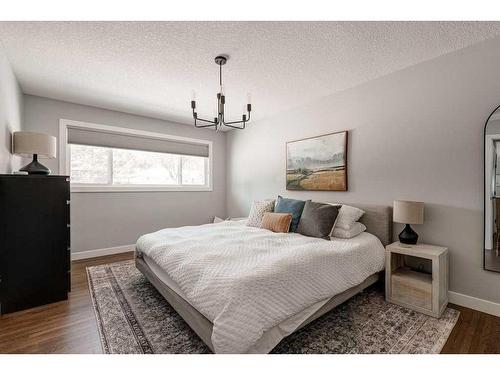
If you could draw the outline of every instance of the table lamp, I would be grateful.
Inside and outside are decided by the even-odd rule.
[[[404,244],[416,244],[418,239],[418,234],[411,228],[410,224],[423,224],[424,218],[424,203],[420,202],[396,200],[393,204],[393,221],[396,222],[405,224],[405,227],[399,235],[400,242]]]
[[[13,153],[19,155],[26,157],[33,157],[33,161],[19,170],[30,174],[35,174],[46,175],[50,174],[50,169],[38,162],[38,157],[45,158],[56,158],[56,138],[50,135],[39,133],[21,131],[13,133]]]

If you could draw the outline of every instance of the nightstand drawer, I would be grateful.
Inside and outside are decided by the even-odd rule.
[[[407,304],[420,307],[428,310],[432,310],[432,275],[414,271],[410,269],[402,268],[394,272],[391,277],[392,283],[392,299]]]

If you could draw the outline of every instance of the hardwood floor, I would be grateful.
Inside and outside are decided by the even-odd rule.
[[[101,346],[88,287],[85,268],[89,266],[114,262],[133,258],[133,253],[121,254],[72,262],[72,291],[68,300],[19,312],[6,315],[0,317],[0,353],[101,353]],[[442,353],[500,353],[500,318],[455,305],[450,306],[461,311],[459,320],[443,349]]]
[[[10,314],[0,317],[0,353],[102,353],[101,345],[87,282],[86,267],[96,265],[114,262],[133,258],[133,252],[72,262],[72,290],[67,301],[63,301]]]
[[[463,354],[467,353],[476,354],[496,354],[500,353],[500,317],[498,317],[457,305],[449,304],[449,306],[460,311],[461,313],[458,321],[446,343],[441,353],[450,354]]]

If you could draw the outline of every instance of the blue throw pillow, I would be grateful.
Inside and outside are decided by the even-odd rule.
[[[305,205],[306,201],[285,198],[278,196],[276,207],[274,212],[279,213],[292,213],[292,221],[290,227],[290,232],[296,232],[297,230],[301,215]]]

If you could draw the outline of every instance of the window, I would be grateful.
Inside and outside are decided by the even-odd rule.
[[[71,167],[69,172],[71,177],[71,183],[98,184],[109,184],[109,154],[108,149],[90,146],[70,145]]]
[[[180,163],[183,156],[169,154],[130,150],[122,150],[116,149],[112,151],[112,172],[113,183],[118,184],[141,184],[172,185],[178,185],[181,174]],[[204,176],[204,164],[199,172]]]
[[[142,132],[119,128],[100,126],[93,128],[91,123],[86,127],[79,123],[77,127],[71,127],[71,122],[67,119],[61,126],[61,142],[65,141],[65,162],[66,170],[71,178],[71,187],[73,192],[84,191],[134,191],[165,190],[211,190],[210,179],[210,159],[209,151],[212,145],[208,141],[192,140],[185,138],[167,136],[163,134]]]

